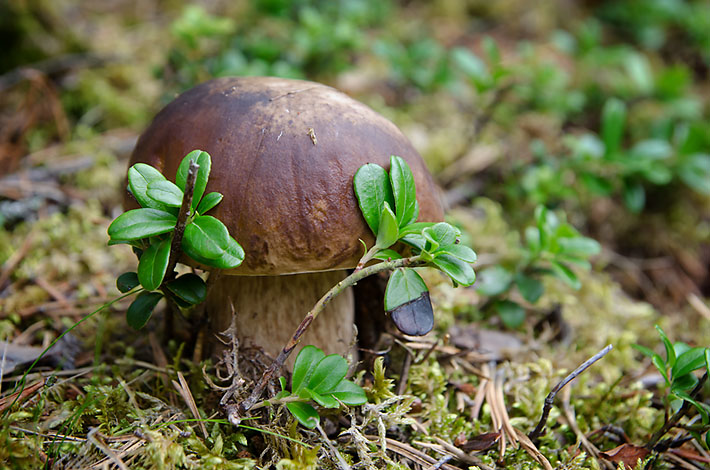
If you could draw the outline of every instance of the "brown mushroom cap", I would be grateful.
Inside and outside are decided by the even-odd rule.
[[[420,208],[419,221],[438,221],[444,217],[436,189],[422,159],[397,127],[373,110],[332,88],[312,82],[265,77],[216,78],[182,94],[162,110],[139,139],[131,159],[131,165],[140,162],[150,164],[172,179],[182,158],[193,149],[202,149],[212,156],[212,168],[206,192],[220,191],[225,199],[209,213],[223,221],[232,235],[244,248],[246,256],[242,265],[230,273],[246,275],[271,275],[353,268],[364,251],[359,238],[371,246],[375,239],[360,213],[353,189],[353,175],[365,163],[376,163],[389,170],[390,155],[397,155],[405,159],[413,171]]]

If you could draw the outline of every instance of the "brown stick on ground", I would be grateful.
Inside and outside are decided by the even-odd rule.
[[[541,419],[536,427],[528,436],[530,440],[534,442],[541,434],[546,423],[556,395],[561,389],[578,376],[593,364],[607,354],[614,346],[608,344],[605,348],[586,361],[556,385],[548,395],[545,400]]]

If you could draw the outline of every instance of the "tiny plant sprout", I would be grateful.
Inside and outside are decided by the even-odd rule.
[[[295,360],[292,378],[292,389],[288,391],[285,378],[280,378],[282,391],[277,394],[271,402],[284,400],[288,409],[299,422],[306,427],[313,428],[319,423],[319,414],[310,402],[314,402],[325,408],[337,408],[342,405],[360,405],[367,402],[367,398],[363,389],[355,383],[345,378],[348,368],[347,361],[341,356],[334,354],[326,356],[322,350],[309,344],[301,350]]]
[[[108,228],[109,244],[128,244],[132,246],[139,260],[137,271],[124,273],[117,280],[117,287],[123,294],[135,290],[138,295],[127,310],[127,322],[132,328],[139,329],[145,326],[158,302],[166,295],[180,307],[189,307],[203,302],[206,297],[206,284],[200,276],[189,272],[177,277],[174,268],[181,251],[198,263],[222,269],[231,269],[239,266],[244,258],[244,253],[240,245],[230,235],[224,224],[214,217],[202,215],[221,201],[222,195],[218,193],[204,194],[211,168],[211,158],[208,153],[195,149],[185,156],[179,166],[174,183],[166,179],[158,170],[147,164],[137,163],[128,170],[128,190],[141,207],[127,211],[117,217]]]

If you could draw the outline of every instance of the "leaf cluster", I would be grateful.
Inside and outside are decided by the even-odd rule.
[[[363,216],[376,238],[375,243],[361,259],[359,267],[374,259],[385,261],[402,259],[402,255],[391,247],[400,241],[409,246],[414,259],[428,266],[436,268],[448,275],[455,285],[469,286],[475,282],[475,273],[470,264],[476,260],[476,253],[470,248],[460,244],[461,231],[447,223],[416,222],[419,214],[419,205],[416,198],[416,188],[412,172],[405,160],[393,155],[390,159],[390,171],[372,163],[361,166],[354,176],[354,190]],[[392,274],[388,282],[385,294],[385,309],[390,312],[397,326],[406,334],[425,335],[433,326],[433,315],[427,287],[420,275],[413,268],[399,267]]]
[[[221,202],[223,196],[218,192],[205,193],[211,167],[211,156],[202,150],[194,150],[185,156],[178,168],[174,183],[165,178],[158,170],[147,164],[137,163],[128,170],[128,190],[142,208],[127,211],[117,217],[108,227],[109,245],[130,244],[139,260],[137,272],[127,272],[118,277],[117,284],[118,290],[124,293],[140,287],[140,292],[127,311],[127,321],[132,328],[140,329],[145,325],[157,304],[164,296],[168,296],[179,306],[188,307],[201,303],[206,298],[206,286],[201,277],[193,273],[184,274],[176,278],[168,271],[171,258],[177,260],[179,253],[172,253],[176,228],[183,230],[179,250],[199,264],[219,269],[230,269],[239,266],[244,258],[244,250],[230,235],[225,225],[214,217],[204,214]],[[198,166],[193,187],[187,188],[188,172],[193,161]],[[185,222],[180,222],[181,214]]]
[[[315,428],[319,422],[318,410],[310,403],[314,402],[325,408],[338,408],[341,404],[354,406],[363,404],[368,401],[364,391],[360,386],[345,378],[348,368],[347,362],[342,356],[335,354],[326,356],[322,350],[312,345],[307,345],[299,352],[294,365],[291,391],[287,390],[285,377],[280,378],[282,391],[276,395],[275,400],[289,399],[286,404],[287,408],[302,425],[308,428]]]
[[[546,275],[560,280],[574,289],[579,289],[581,284],[573,267],[589,270],[591,266],[588,259],[600,252],[601,246],[597,241],[583,236],[573,227],[544,206],[538,206],[535,211],[535,225],[526,228],[522,256],[513,267],[507,267],[501,264],[494,265],[481,271],[477,290],[482,294],[492,298],[491,309],[497,313],[505,325],[511,328],[519,327],[525,317],[525,310],[518,302],[508,299],[514,289],[530,304],[535,304],[544,293],[545,288],[542,280]]]
[[[698,385],[699,379],[693,372],[704,369],[710,376],[710,348],[698,347],[692,347],[683,342],[672,343],[660,326],[656,325],[655,327],[662,341],[665,351],[665,358],[651,349],[637,344],[632,345],[645,356],[650,358],[653,364],[663,377],[668,389],[667,399],[673,409],[677,411],[684,401],[690,403],[700,414],[704,426],[710,429],[710,406],[693,398],[689,393]],[[706,436],[708,447],[710,447],[710,436]]]

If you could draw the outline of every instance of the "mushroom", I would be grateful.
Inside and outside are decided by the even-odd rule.
[[[242,345],[253,343],[274,358],[288,341],[301,320],[326,291],[347,276],[348,270],[355,267],[363,252],[362,240],[370,247],[375,240],[361,214],[353,190],[353,176],[360,166],[374,162],[388,169],[391,154],[404,158],[413,170],[420,207],[419,221],[440,221],[443,215],[436,189],[422,159],[397,127],[373,110],[330,87],[313,82],[266,77],[219,78],[194,87],[166,106],[140,137],[131,158],[131,165],[141,162],[154,166],[169,178],[174,176],[181,159],[193,149],[205,150],[213,159],[207,191],[220,191],[225,199],[209,213],[222,221],[245,250],[245,261],[236,269],[224,272],[211,285],[206,303],[210,331],[214,334],[227,330],[236,314],[237,336]],[[354,306],[352,288],[333,300],[309,329],[300,344],[314,344],[328,353],[345,354],[353,343]]]

